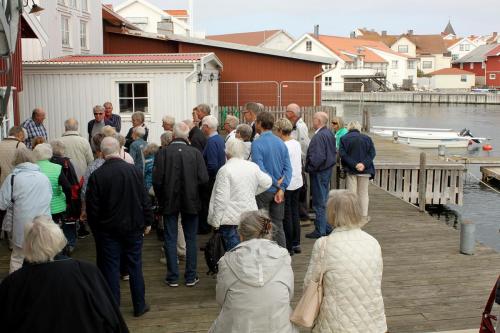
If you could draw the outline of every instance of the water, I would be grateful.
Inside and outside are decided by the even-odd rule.
[[[459,131],[466,126],[474,136],[492,138],[489,142],[495,149],[490,152],[483,152],[480,144],[467,149],[448,149],[446,153],[474,156],[500,156],[500,105],[454,105],[432,104],[386,103],[364,103],[372,113],[371,125],[390,126],[451,128]],[[441,221],[457,229],[461,220],[473,220],[476,224],[476,239],[486,245],[500,251],[500,194],[482,184],[472,176],[467,176],[464,186],[464,206],[451,205],[432,210],[431,214]],[[345,121],[356,120],[360,121],[359,103],[347,102],[326,102],[325,105],[336,106],[338,115],[343,117]],[[469,166],[468,172],[480,179],[481,175],[478,166]],[[429,151],[437,153],[437,149]]]

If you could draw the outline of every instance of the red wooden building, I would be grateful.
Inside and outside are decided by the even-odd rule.
[[[496,46],[496,47],[486,54],[487,59],[486,62],[486,85],[491,88],[500,88],[500,44]]]
[[[452,63],[452,67],[462,69],[466,71],[474,73],[476,81],[476,86],[489,86],[486,74],[487,70],[488,62],[487,55],[498,46],[495,44],[486,44],[478,47],[461,58],[456,60]]]

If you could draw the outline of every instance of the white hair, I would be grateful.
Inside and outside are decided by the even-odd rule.
[[[61,252],[66,245],[67,241],[62,231],[58,225],[52,221],[51,217],[47,216],[39,216],[34,218],[33,223],[28,223],[25,228],[23,250],[25,258],[28,262],[37,263],[52,261],[57,254]]]
[[[64,156],[65,152],[65,145],[63,141],[59,140],[54,140],[50,142],[51,148],[52,146],[53,155],[60,156]]]
[[[97,105],[93,107],[93,112],[99,111],[99,112],[103,113],[104,111],[104,107],[100,105]]]
[[[35,158],[37,161],[48,160],[53,157],[53,152],[52,147],[50,144],[46,143],[41,143],[36,146],[33,150],[34,154],[35,154]]]
[[[174,137],[175,138],[188,139],[190,129],[189,129],[188,125],[183,122],[181,122],[175,124],[173,129]]]
[[[204,125],[208,126],[208,128],[215,130],[217,130],[218,125],[218,121],[216,117],[211,115],[207,115],[209,116],[205,116],[202,121],[202,125]]]
[[[140,126],[133,128],[133,132],[140,138],[143,138],[144,137],[146,132],[144,127]]]
[[[175,124],[175,118],[172,116],[167,115],[162,118],[162,122],[166,123],[167,124],[171,124],[171,125]]]
[[[247,153],[246,147],[243,141],[239,139],[235,138],[234,138],[227,141],[225,146],[225,150],[226,154],[229,158],[238,158],[242,159],[246,157]]]
[[[299,105],[295,103],[292,103],[287,106],[286,111],[290,111],[294,113],[296,117],[300,117],[301,116],[301,112],[300,107]]]
[[[326,125],[328,122],[328,114],[324,112],[320,111],[318,112],[316,112],[314,116],[319,117],[317,118],[321,120],[322,125]]]
[[[347,126],[348,131],[349,130],[354,130],[352,129],[356,130],[361,131],[361,124],[357,121],[350,121]]]
[[[104,156],[105,157],[111,156],[114,155],[118,155],[120,151],[120,145],[118,141],[118,140],[112,137],[106,137],[102,140],[100,149]]]
[[[160,139],[161,143],[162,146],[166,146],[171,143],[171,142],[173,139],[173,132],[171,131],[166,131],[161,135]]]
[[[231,129],[235,129],[238,125],[239,123],[239,119],[236,117],[232,115],[228,115],[225,120]]]
[[[65,130],[68,131],[76,131],[78,130],[78,126],[79,124],[77,120],[73,118],[69,118],[64,122]]]

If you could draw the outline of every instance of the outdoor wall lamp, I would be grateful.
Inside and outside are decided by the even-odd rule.
[[[202,81],[203,77],[203,75],[201,71],[199,73],[198,71],[197,78],[198,76],[198,81],[196,82],[200,83]]]
[[[214,73],[211,73],[209,77],[209,82],[212,82],[215,78],[215,77]]]
[[[33,1],[35,0],[31,0],[32,4],[31,9],[29,12],[29,14],[32,14],[39,15],[40,12],[44,10],[44,8],[38,5]],[[26,2],[23,6],[23,7],[27,7],[29,3],[29,0],[26,0]]]

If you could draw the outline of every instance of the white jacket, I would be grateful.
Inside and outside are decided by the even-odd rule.
[[[292,138],[293,138],[299,142],[301,146],[302,158],[305,161],[306,156],[307,152],[310,142],[309,131],[306,124],[302,118],[302,117],[297,120],[295,127],[291,133]]]
[[[310,262],[304,281],[304,289],[312,280],[317,281],[321,270],[321,264],[320,255],[322,242],[326,240],[324,257],[325,273],[323,277],[323,287],[324,295],[320,310],[313,332],[358,333],[383,333],[387,332],[387,327],[381,288],[383,265],[381,249],[377,240],[359,228],[350,230],[337,228],[329,236],[318,239],[314,245]]]
[[[272,184],[272,178],[261,170],[255,163],[237,158],[232,158],[227,161],[225,165],[219,169],[210,199],[208,219],[208,223],[217,229],[221,225],[238,225],[241,213],[248,211],[253,211],[258,209],[256,203],[255,196],[267,190]]]
[[[222,308],[219,315],[208,332],[215,333],[286,333],[299,332],[289,320],[291,313],[290,301],[293,297],[294,281],[293,272],[291,266],[291,259],[286,249],[279,246],[274,242],[263,239],[253,239],[241,243],[223,256],[219,262],[219,272],[217,276],[216,299],[218,303]]]

